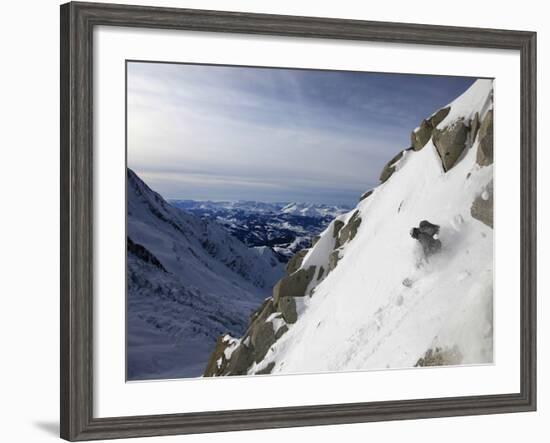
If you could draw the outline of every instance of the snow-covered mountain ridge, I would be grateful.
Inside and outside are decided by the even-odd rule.
[[[411,134],[411,146],[395,155],[383,169],[378,187],[364,194],[356,208],[335,218],[311,248],[299,252],[287,263],[287,273],[275,286],[271,295],[254,314],[242,338],[225,335],[219,338],[209,360],[205,376],[361,370],[417,366],[490,363],[493,358],[493,184],[493,93],[491,80],[478,80],[461,96],[423,121]],[[410,236],[410,230],[424,219],[440,226],[441,251],[426,259],[418,242]]]
[[[127,170],[127,227],[128,379],[162,378],[200,375],[217,336],[224,331],[239,335],[245,330],[249,314],[259,304],[282,274],[282,266],[271,250],[263,248],[249,248],[216,223],[195,217],[169,205],[161,196],[150,189],[131,169]]]

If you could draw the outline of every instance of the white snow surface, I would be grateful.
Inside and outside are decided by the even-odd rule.
[[[493,103],[493,81],[489,79],[480,79],[475,82],[468,90],[457,99],[447,105],[451,108],[449,113],[444,120],[440,122],[437,128],[441,129],[462,118],[467,121],[473,118],[478,111],[481,121],[488,110],[492,109]]]
[[[481,167],[476,164],[477,138],[456,165],[445,174],[432,140],[419,152],[409,151],[396,163],[396,172],[353,210],[337,218],[345,222],[358,210],[362,220],[355,238],[342,246],[338,266],[319,282],[315,277],[308,290],[314,292],[299,303],[299,318],[272,347],[262,362],[251,367],[249,373],[253,373],[272,362],[276,362],[272,373],[299,373],[413,367],[429,348],[458,349],[462,357],[461,364],[480,364],[493,362],[493,230],[470,215],[470,208],[475,198],[482,194],[493,177],[493,165]],[[471,119],[478,111],[482,117],[492,106],[492,81],[479,79],[472,87],[450,105],[452,110],[439,127],[449,126],[459,119]],[[419,225],[422,219],[440,225],[441,252],[425,260],[418,242],[409,236],[411,228]],[[302,269],[313,265],[328,268],[328,257],[334,246],[333,221],[303,260]]]

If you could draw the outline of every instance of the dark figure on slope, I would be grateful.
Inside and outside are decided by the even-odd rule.
[[[425,258],[427,258],[431,255],[435,254],[441,250],[441,242],[438,238],[438,235],[440,227],[425,220],[420,222],[418,229],[413,227],[410,233],[411,237],[419,241],[422,246]]]

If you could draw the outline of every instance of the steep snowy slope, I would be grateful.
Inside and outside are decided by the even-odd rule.
[[[289,263],[286,276],[274,287],[273,294],[257,312],[243,337],[237,340],[227,336],[219,340],[212,354],[205,375],[226,375],[357,370],[435,365],[488,363],[492,361],[493,232],[492,207],[493,152],[492,141],[492,80],[478,80],[470,89],[449,105],[430,116],[411,134],[412,147],[401,152],[388,162],[381,175],[381,184],[363,196],[356,208],[334,219],[313,247],[298,254]],[[409,234],[423,219],[440,226],[441,251],[425,259],[419,242]]]
[[[214,222],[204,221],[171,206],[152,190],[132,171],[127,172],[127,218],[128,252],[127,256],[128,314],[128,379],[159,378],[199,375],[203,372],[210,349],[220,333],[230,331],[234,334],[243,334],[250,313],[268,293],[282,273],[281,265],[271,251],[247,247]]]

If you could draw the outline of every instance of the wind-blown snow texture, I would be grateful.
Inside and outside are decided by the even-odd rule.
[[[432,350],[440,349],[450,353],[452,364],[475,364],[493,362],[493,229],[471,216],[472,201],[486,194],[493,177],[493,165],[481,166],[475,162],[480,136],[466,142],[467,148],[454,166],[446,172],[431,138],[421,151],[407,150],[395,164],[395,172],[349,213],[337,217],[322,234],[320,240],[306,253],[300,269],[316,266],[315,276],[308,286],[304,297],[296,297],[298,317],[296,322],[288,325],[288,331],[275,341],[261,361],[251,363],[246,373],[295,373],[413,367]],[[478,114],[481,121],[492,106],[492,80],[478,80],[470,89],[449,105],[452,110],[436,128],[443,129],[461,120],[467,122]],[[409,235],[411,228],[418,225],[422,219],[440,225],[441,252],[425,260],[422,255],[420,244]],[[334,269],[327,273],[336,240],[333,234],[336,220],[346,223],[357,210],[361,221],[355,236],[339,249],[339,261]],[[316,274],[321,266],[326,271],[319,281]]]
[[[219,334],[227,332],[236,335],[243,334],[250,313],[269,293],[273,285],[282,274],[282,266],[269,248],[249,248],[228,233],[216,223],[200,219],[171,206],[158,194],[154,192],[132,171],[127,169],[127,228],[128,242],[127,265],[127,376],[129,380],[199,376],[204,370],[208,356]]]

